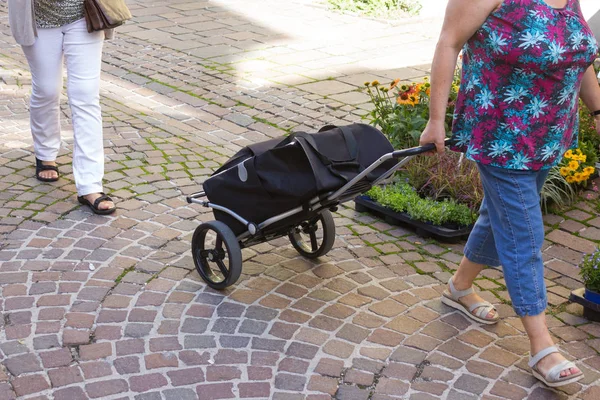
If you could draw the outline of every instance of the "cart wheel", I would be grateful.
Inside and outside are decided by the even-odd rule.
[[[196,228],[192,240],[192,254],[197,271],[205,282],[211,287],[215,289],[223,289],[235,283],[240,278],[242,267],[242,258],[240,245],[231,229],[225,224],[219,221],[211,221],[202,224]]]
[[[320,215],[312,220],[303,222],[289,233],[289,239],[294,248],[303,256],[310,259],[320,257],[330,251],[333,246],[335,239],[335,225],[333,217],[329,210],[323,210]]]

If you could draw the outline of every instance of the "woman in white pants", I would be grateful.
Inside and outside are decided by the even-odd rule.
[[[111,198],[103,193],[104,156],[102,122],[99,95],[102,50],[105,33],[101,31],[89,33],[83,15],[83,0],[34,0],[34,31],[38,32],[31,45],[25,45],[21,42],[23,51],[28,61],[32,77],[32,93],[30,101],[30,119],[36,159],[36,178],[47,183],[59,180],[59,172],[55,161],[58,155],[61,143],[60,130],[60,111],[59,100],[63,84],[63,60],[65,61],[67,72],[67,94],[71,111],[74,134],[73,157],[73,170],[79,202],[89,206],[95,214],[111,214],[116,208]],[[9,12],[17,13],[9,7]],[[11,22],[16,19],[11,16]]]

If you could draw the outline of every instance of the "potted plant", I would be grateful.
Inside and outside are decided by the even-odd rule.
[[[584,283],[584,287],[573,291],[571,294],[571,300],[584,306],[584,316],[590,320],[600,322],[600,246],[592,253],[584,256],[579,266],[580,270],[580,274]]]
[[[481,185],[475,164],[456,153],[449,151],[438,157],[414,157],[396,174],[392,184],[374,188],[364,196],[360,196],[355,199],[357,211],[367,211],[383,216],[388,222],[407,224],[415,228],[418,233],[448,241],[453,241],[467,235],[477,217],[477,212],[483,196]],[[396,79],[388,85],[381,85],[378,81],[364,82],[374,108],[368,115],[371,124],[378,127],[397,150],[417,146],[419,142],[419,138],[428,120],[430,87],[428,79],[424,78],[421,82],[403,83]],[[445,122],[448,132],[452,122],[452,115],[460,81],[457,76],[453,83]]]

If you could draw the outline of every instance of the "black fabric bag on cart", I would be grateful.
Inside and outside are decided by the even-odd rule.
[[[203,183],[203,187],[209,201],[214,204],[225,207],[235,212],[250,222],[257,224],[299,206],[306,206],[308,201],[318,195],[322,195],[340,188],[384,154],[392,152],[393,148],[385,136],[374,127],[363,124],[354,124],[344,127],[326,126],[317,133],[311,134],[300,132],[293,133],[286,137],[277,138],[247,146],[237,153]],[[215,218],[227,224],[237,236],[248,228],[229,215],[219,210],[214,210]],[[378,177],[394,165],[395,160],[389,160],[370,174],[370,180]]]

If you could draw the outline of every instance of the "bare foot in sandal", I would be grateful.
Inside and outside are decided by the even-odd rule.
[[[39,160],[36,156],[36,178],[43,182],[56,182],[59,178],[59,174],[57,165],[55,161],[45,161]]]
[[[470,318],[478,322],[486,324],[494,324],[498,322],[499,316],[496,310],[492,304],[486,301],[474,291],[472,287],[461,286],[460,283],[454,284],[453,277],[449,280],[447,290],[443,292],[442,302],[447,305],[461,311]]]
[[[553,387],[558,387],[578,381],[583,377],[582,371],[564,357],[554,345],[541,350],[536,354],[530,358],[529,365],[532,369],[533,375],[548,386]]]
[[[116,210],[116,207],[112,199],[103,193],[93,193],[82,196],[78,196],[78,200],[81,204],[88,205],[94,213],[103,215],[110,214]]]

